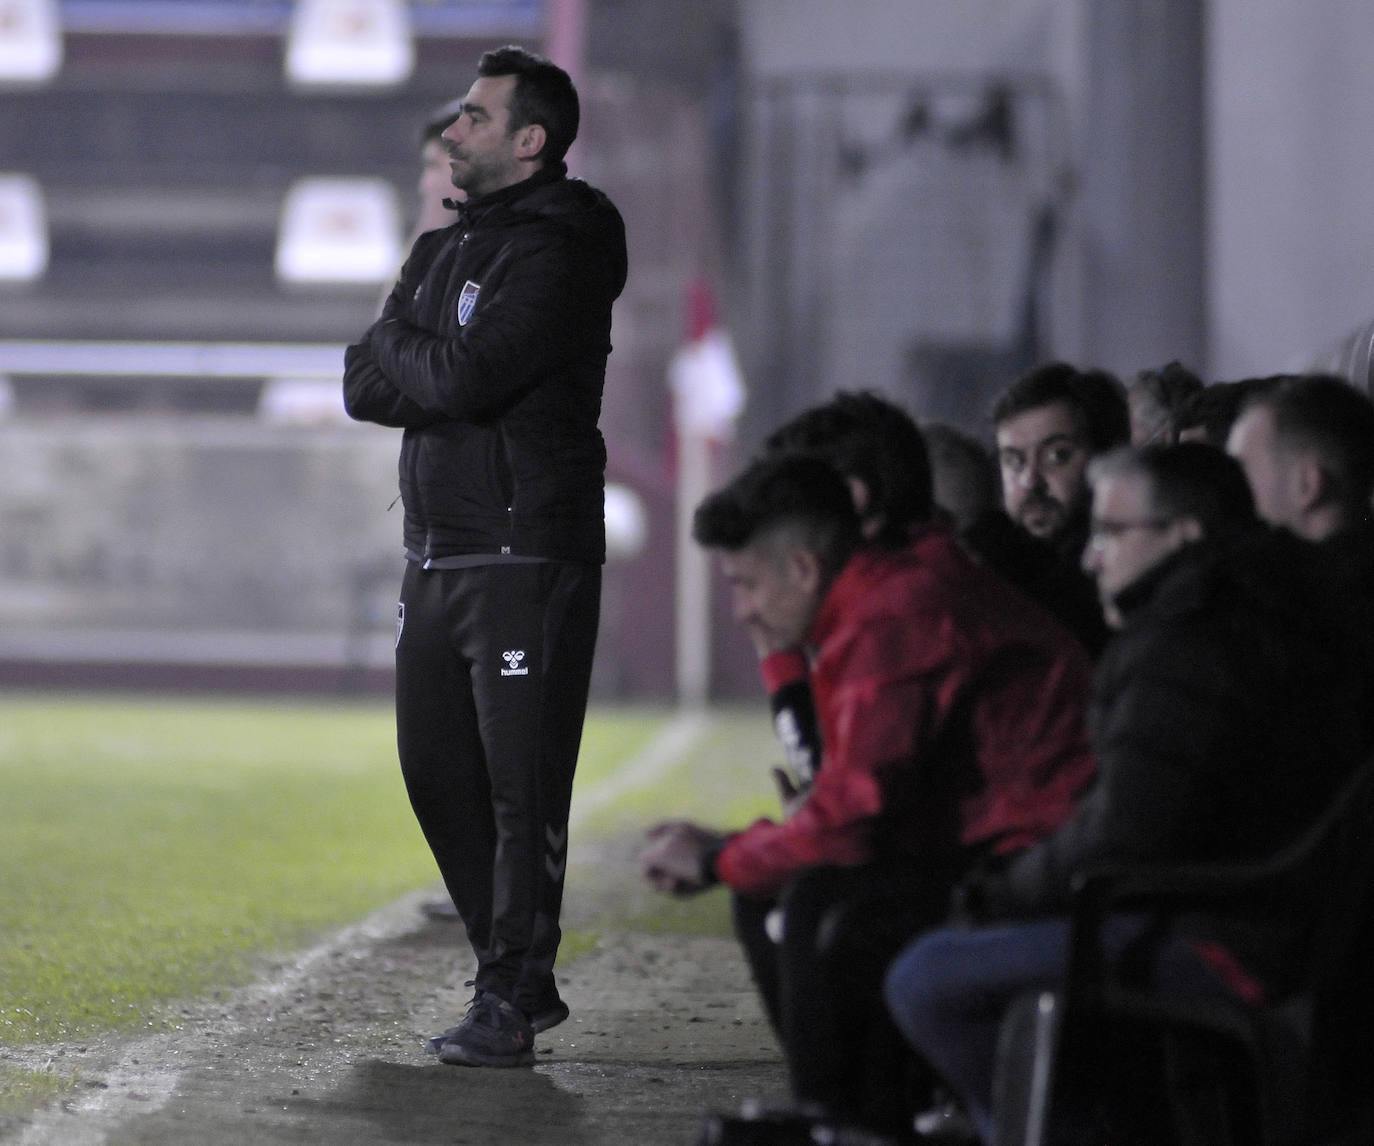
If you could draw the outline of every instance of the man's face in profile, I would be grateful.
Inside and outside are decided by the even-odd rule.
[[[1119,628],[1123,620],[1113,604],[1117,595],[1183,545],[1198,538],[1201,529],[1193,519],[1165,517],[1155,511],[1149,483],[1141,473],[1107,475],[1097,481],[1091,493],[1092,509],[1089,538],[1082,559],[1082,567],[1095,578],[1106,618],[1112,627]]]
[[[820,567],[814,554],[804,548],[788,543],[784,537],[762,538],[736,551],[722,551],[719,555],[721,570],[730,588],[735,619],[749,634],[760,654],[800,647],[804,644],[819,606],[823,588]]]
[[[1294,452],[1281,446],[1276,431],[1273,411],[1265,405],[1257,405],[1244,410],[1232,427],[1225,448],[1241,465],[1251,489],[1257,514],[1263,521],[1292,529],[1298,525],[1306,508],[1299,468],[1295,463]]]
[[[465,96],[460,114],[441,134],[448,153],[452,185],[472,197],[478,197],[518,182],[527,174],[521,167],[515,133],[509,130],[509,103],[517,81],[514,75],[478,77]]]

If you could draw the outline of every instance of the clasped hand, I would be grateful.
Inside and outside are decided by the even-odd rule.
[[[639,855],[641,871],[647,881],[655,890],[676,895],[689,895],[706,889],[712,883],[704,869],[703,860],[707,853],[718,848],[724,838],[722,834],[688,821],[662,821],[650,828],[646,834],[647,845]]]

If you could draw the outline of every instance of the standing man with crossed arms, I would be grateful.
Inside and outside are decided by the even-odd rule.
[[[456,120],[443,132],[454,186],[467,194],[455,224],[419,236],[379,319],[345,355],[344,400],[353,418],[404,429],[399,464],[407,561],[399,601],[396,642],[398,751],[409,797],[477,958],[474,998],[463,1021],[435,1041],[444,1063],[501,1067],[531,1065],[534,1035],[568,1016],[554,980],[572,783],[589,688],[605,552],[603,504],[605,445],[597,425],[610,339],[611,305],[624,286],[627,266],[623,221],[604,194],[567,175],[563,158],[578,132],[579,98],[566,72],[519,47],[486,52]]]

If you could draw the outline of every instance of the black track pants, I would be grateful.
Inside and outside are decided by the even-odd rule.
[[[454,570],[426,570],[409,561],[403,578],[396,648],[396,697],[399,759],[412,807],[465,925],[478,965],[477,988],[494,992],[532,1014],[558,998],[552,970],[561,936],[559,921],[566,861],[569,806],[586,705],[598,623],[601,571],[598,566],[556,562],[486,565]]]
[[[912,1109],[928,1103],[931,1080],[924,1065],[915,1061],[882,1003],[882,981],[888,964],[913,936],[945,918],[952,877],[903,864],[857,867],[817,867],[798,874],[775,900],[732,896],[735,928],[768,1015],[786,1056],[795,1100],[821,1104],[838,1115],[890,1133],[910,1128]],[[782,911],[782,942],[774,944],[765,931],[766,917],[776,907]]]

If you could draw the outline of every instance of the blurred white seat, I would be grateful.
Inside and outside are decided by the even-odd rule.
[[[275,264],[277,276],[285,283],[339,284],[381,283],[392,279],[401,261],[401,213],[396,191],[387,180],[373,178],[313,177],[298,180],[290,187],[283,204],[278,231]]]
[[[351,421],[344,406],[341,383],[337,378],[327,380],[315,378],[273,378],[266,381],[260,394],[257,411],[259,419],[266,424],[276,426],[322,426],[347,424]]]
[[[29,281],[39,278],[47,267],[49,251],[46,217],[42,190],[37,180],[26,174],[0,174],[0,281]]]
[[[34,84],[48,82],[58,73],[62,59],[62,43],[56,0],[0,0],[0,82]]]
[[[408,78],[414,66],[414,49],[407,7],[403,0],[297,0],[288,34],[285,63],[288,81],[301,86],[366,87],[396,85]]]

